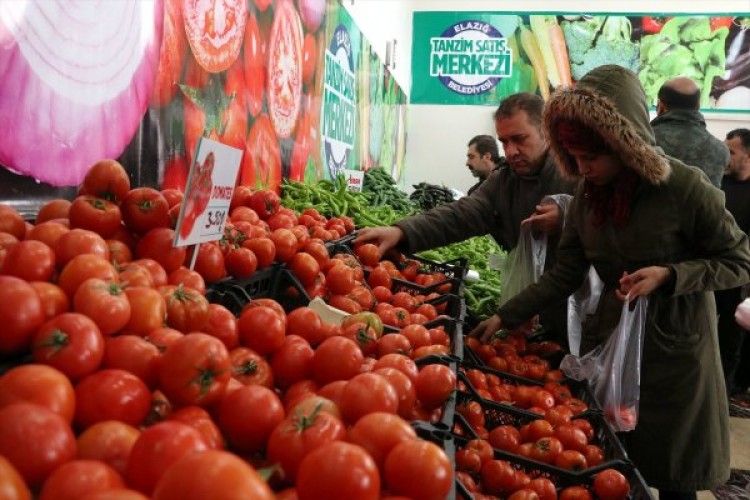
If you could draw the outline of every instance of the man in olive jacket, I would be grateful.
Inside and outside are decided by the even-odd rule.
[[[503,249],[511,250],[517,245],[521,230],[521,222],[533,216],[530,222],[533,228],[548,233],[548,243],[545,267],[553,261],[562,221],[560,216],[561,208],[558,204],[539,204],[547,195],[572,193],[573,183],[562,177],[554,161],[548,153],[548,143],[541,131],[541,120],[544,102],[537,94],[521,93],[507,97],[500,105],[494,115],[497,136],[503,146],[507,166],[498,168],[470,195],[415,216],[406,218],[389,227],[365,228],[359,232],[356,242],[374,241],[383,253],[398,244],[406,252],[417,252],[464,240],[474,236],[490,234]],[[541,323],[556,332],[559,343],[567,344],[566,323],[566,299],[562,299],[540,314]]]
[[[724,171],[729,161],[729,150],[723,142],[707,131],[704,116],[699,112],[700,90],[692,79],[684,77],[677,77],[664,83],[658,94],[657,116],[651,122],[658,146],[662,148],[666,154],[678,159],[688,165],[695,166],[703,170],[715,186],[720,187]]]
[[[414,252],[434,248],[480,235],[491,234],[502,248],[510,251],[517,245],[521,229],[521,222],[536,212],[554,213],[536,228],[549,233],[559,229],[558,207],[553,205],[538,207],[539,203],[547,195],[563,193],[572,194],[573,184],[562,177],[548,151],[548,144],[541,131],[541,119],[544,104],[540,96],[530,93],[520,93],[508,97],[501,104],[495,114],[496,131],[504,150],[507,166],[496,169],[471,195],[421,214],[404,219],[387,228],[367,228],[360,231],[357,241],[373,241],[379,244],[382,253],[399,244],[405,251]]]
[[[499,328],[521,324],[542,307],[576,291],[592,264],[605,285],[596,311],[583,324],[581,352],[586,353],[605,342],[619,322],[624,301],[648,295],[640,378],[640,403],[637,427],[625,437],[629,454],[650,486],[660,489],[660,499],[694,499],[696,490],[708,490],[725,482],[729,476],[729,428],[728,407],[718,349],[716,313],[712,291],[739,286],[750,279],[750,250],[747,236],[725,210],[723,193],[696,169],[660,153],[649,125],[645,93],[636,75],[620,66],[606,65],[593,70],[579,80],[575,89],[558,90],[547,103],[543,120],[552,153],[565,173],[581,180],[568,210],[554,266],[536,282],[501,307],[498,312],[470,333],[486,338]],[[593,153],[578,151],[557,139],[568,123],[592,130],[605,146]],[[595,171],[604,162],[621,170],[604,182]]]

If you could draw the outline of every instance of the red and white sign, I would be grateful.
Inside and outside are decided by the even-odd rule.
[[[347,183],[347,187],[349,191],[359,192],[363,190],[364,176],[364,172],[357,170],[343,170]]]
[[[203,137],[198,144],[195,159],[190,169],[186,190],[175,232],[175,247],[197,244],[222,239],[232,196],[242,158],[243,151]]]

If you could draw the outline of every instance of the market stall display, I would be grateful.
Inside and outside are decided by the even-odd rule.
[[[383,493],[421,498],[480,498],[482,494],[522,498],[552,489],[564,497],[571,488],[602,499],[650,498],[647,489],[584,383],[566,380],[557,369],[559,346],[514,332],[503,333],[486,346],[465,337],[468,258],[437,259],[399,254],[381,256],[373,244],[354,244],[356,196],[331,182],[335,192],[299,184],[281,198],[271,191],[236,189],[222,239],[188,248],[174,246],[175,207],[184,201],[175,192],[131,187],[122,181],[124,170],[115,162],[101,162],[86,179],[72,203],[49,202],[31,225],[11,208],[0,204],[0,319],[4,324],[0,380],[0,444],[4,474],[13,476],[16,490],[52,499],[65,492],[122,490],[162,499],[205,489],[214,474],[234,474],[252,499],[295,494],[302,498],[380,498]],[[19,446],[16,436],[32,433],[55,447]],[[199,480],[185,476],[210,459],[217,469]],[[347,467],[332,466],[345,458]]]

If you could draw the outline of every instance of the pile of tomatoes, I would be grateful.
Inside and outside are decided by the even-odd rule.
[[[380,317],[370,312],[352,316],[341,325],[324,323],[309,307],[286,312],[274,299],[252,299],[237,317],[220,304],[209,304],[205,297],[206,284],[233,275],[253,276],[254,269],[282,261],[310,286],[325,283],[325,296],[351,294],[349,266],[329,257],[321,237],[338,238],[353,229],[346,220],[329,221],[314,213],[286,214],[271,191],[250,192],[233,207],[229,239],[200,246],[193,271],[185,267],[192,257],[185,248],[174,248],[174,215],[180,202],[177,192],[130,187],[127,176],[117,162],[104,161],[92,168],[74,201],[55,200],[43,206],[33,224],[28,223],[11,207],[0,204],[0,358],[8,361],[0,378],[0,482],[19,498],[107,498],[381,498],[386,494],[423,498],[445,498],[455,480],[450,459],[437,444],[418,439],[408,420],[436,421],[456,385],[455,365],[415,362],[409,335],[383,335]],[[412,336],[424,343],[426,329]],[[444,334],[429,336],[445,343]]]

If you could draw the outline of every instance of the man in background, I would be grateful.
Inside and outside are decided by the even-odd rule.
[[[467,193],[469,195],[477,189],[489,176],[493,170],[500,167],[500,164],[503,159],[499,156],[499,152],[497,142],[495,138],[489,135],[478,135],[469,140],[466,156],[466,164],[473,176],[479,179],[477,183],[470,187]]]
[[[720,353],[728,396],[739,396],[745,399],[745,403],[750,403],[750,399],[746,393],[750,382],[748,375],[750,368],[750,342],[748,338],[749,333],[736,322],[734,312],[744,298],[742,294],[743,287],[714,292],[719,316],[718,330]],[[725,207],[734,217],[738,225],[745,233],[750,234],[750,128],[734,129],[727,134],[725,142],[730,152],[727,173],[723,176],[721,187],[725,194]]]
[[[704,118],[700,111],[700,90],[692,79],[685,77],[676,77],[665,82],[658,92],[657,117],[650,121],[656,137],[657,145],[661,147],[666,154],[680,160],[685,164],[697,167],[704,171],[714,185],[720,187],[724,171],[729,159],[729,151],[724,143],[707,131]]]

